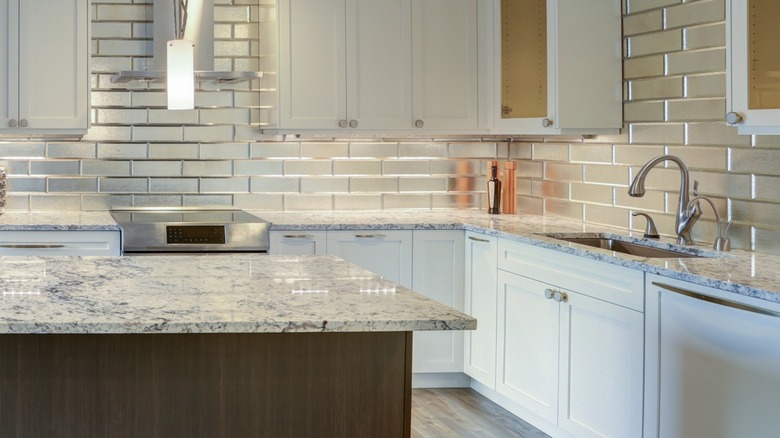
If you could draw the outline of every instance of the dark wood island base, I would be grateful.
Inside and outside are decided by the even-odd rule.
[[[341,333],[159,334],[0,334],[0,436],[5,437],[296,437],[410,437],[411,405],[411,360],[412,332],[349,332]]]

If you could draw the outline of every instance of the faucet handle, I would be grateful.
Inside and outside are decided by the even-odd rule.
[[[635,217],[640,215],[646,218],[647,222],[646,228],[643,237],[648,238],[656,239],[660,238],[660,236],[653,221],[652,217],[645,213],[638,212],[631,215]]]

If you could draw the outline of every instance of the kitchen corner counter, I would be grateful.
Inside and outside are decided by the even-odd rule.
[[[108,211],[29,211],[7,210],[0,217],[0,231],[118,231],[121,229]]]
[[[780,256],[739,250],[722,253],[713,252],[709,243],[701,243],[692,248],[709,256],[700,258],[646,258],[583,246],[543,236],[538,233],[607,233],[619,235],[633,235],[622,230],[564,219],[534,215],[492,215],[476,210],[442,210],[436,211],[322,212],[297,212],[283,213],[254,210],[253,214],[273,223],[271,230],[363,230],[367,229],[386,230],[456,230],[461,229],[498,237],[626,267],[715,288],[780,304]],[[660,244],[672,247],[673,239],[660,239]]]
[[[215,255],[210,257],[176,256],[92,257],[5,257],[0,260],[1,314],[0,333],[68,333],[273,333],[296,332],[389,332],[427,330],[467,330],[476,328],[476,321],[472,318],[335,257],[304,257],[245,255]]]

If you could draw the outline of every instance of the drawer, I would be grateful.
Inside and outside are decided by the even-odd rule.
[[[639,311],[644,311],[644,272],[535,246],[506,240],[499,239],[499,250],[498,265],[499,269],[576,292]]]
[[[0,255],[11,256],[117,256],[121,254],[121,236],[120,231],[0,231]]]

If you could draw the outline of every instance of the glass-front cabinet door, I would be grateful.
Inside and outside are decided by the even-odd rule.
[[[780,134],[780,27],[777,22],[780,15],[780,0],[729,0],[727,4],[728,38],[728,89],[727,94],[728,104],[727,123],[737,126],[740,134]]]
[[[495,52],[494,133],[499,134],[592,134],[617,132],[622,126],[621,13],[620,2],[615,0],[495,0],[493,21]]]

